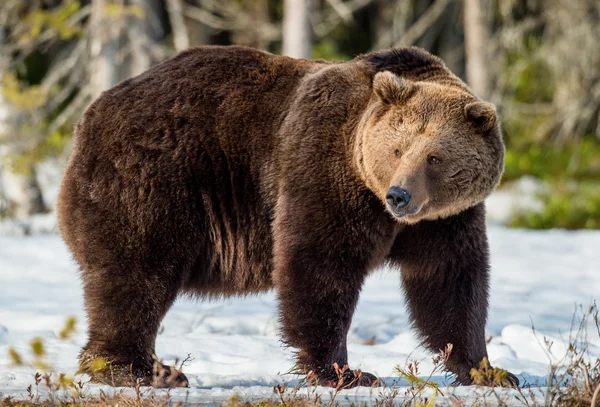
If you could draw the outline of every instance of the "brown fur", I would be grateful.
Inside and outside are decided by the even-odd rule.
[[[243,295],[277,288],[283,335],[286,343],[299,349],[299,367],[314,371],[323,383],[334,377],[332,363],[347,364],[346,337],[362,283],[371,270],[386,261],[400,265],[411,315],[426,344],[435,351],[452,342],[455,349],[448,366],[464,384],[469,382],[468,370],[486,356],[484,330],[487,308],[489,261],[482,201],[496,185],[502,172],[503,146],[493,107],[477,100],[466,86],[446,69],[442,61],[417,48],[388,50],[365,55],[346,63],[329,64],[281,57],[243,47],[205,47],[190,50],[108,90],[89,107],[76,128],[73,153],[61,188],[59,210],[61,231],[82,270],[90,340],[80,355],[84,369],[94,356],[106,357],[114,367],[149,380],[158,325],[178,294],[188,293],[204,297]],[[408,214],[394,217],[386,207],[386,191],[394,185],[410,190],[413,198]],[[438,154],[443,161],[434,168],[425,164],[430,154]]]

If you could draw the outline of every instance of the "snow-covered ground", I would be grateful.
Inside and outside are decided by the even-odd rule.
[[[565,350],[576,304],[589,305],[600,291],[600,232],[533,231],[513,230],[490,225],[492,264],[491,302],[487,332],[491,339],[488,347],[491,363],[521,376],[521,382],[542,384],[548,371],[549,359],[540,343],[545,335],[554,341],[553,350],[558,358]],[[176,389],[171,395],[209,402],[225,400],[234,393],[244,397],[272,397],[272,387],[276,384],[297,382],[298,377],[285,373],[293,366],[293,352],[281,345],[277,333],[276,302],[273,293],[261,296],[205,303],[181,298],[167,315],[156,344],[158,356],[167,362],[190,355],[193,359],[183,368],[191,383],[191,389]],[[33,367],[11,367],[7,348],[12,344],[22,355],[28,355],[29,340],[34,337],[43,337],[48,353],[46,360],[55,371],[73,373],[77,368],[77,355],[86,338],[81,286],[75,266],[60,238],[54,235],[32,237],[0,236],[0,394],[24,397],[35,372]],[[399,286],[399,270],[382,269],[369,279],[362,293],[349,338],[350,366],[381,375],[389,385],[394,381],[394,365],[404,365],[410,360],[420,360],[422,374],[427,375],[431,366],[430,355],[422,349],[410,326]],[[77,335],[66,341],[57,339],[58,333],[71,314],[78,319]],[[589,335],[591,356],[600,355],[600,339]],[[378,395],[367,388],[348,392],[344,397]],[[89,385],[86,390],[91,393],[98,392],[102,387]],[[469,387],[451,390],[458,394],[468,394]],[[374,345],[365,344],[374,337]]]

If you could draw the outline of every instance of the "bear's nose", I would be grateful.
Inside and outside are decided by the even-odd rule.
[[[392,209],[400,209],[408,205],[411,199],[411,197],[407,190],[396,186],[389,187],[386,197],[386,202],[390,205]]]

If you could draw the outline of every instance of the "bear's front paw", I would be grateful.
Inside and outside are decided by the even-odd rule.
[[[520,386],[520,382],[516,375],[513,374],[509,372],[506,372],[508,376],[507,379],[510,384],[508,387],[518,387]]]
[[[155,362],[153,369],[152,386],[158,388],[188,387],[189,387],[189,382],[186,376],[179,370],[172,366],[165,365],[159,362]]]
[[[307,382],[335,388],[339,390],[352,388],[360,386],[369,387],[378,387],[380,384],[379,378],[372,374],[358,370],[352,370],[346,365],[341,368],[340,369],[336,362],[333,366],[333,371],[328,374],[317,377],[312,371],[307,374]]]
[[[378,377],[372,374],[367,372],[363,372],[359,370],[351,371],[352,375],[348,375],[347,380],[348,384],[346,388],[350,388],[359,386],[368,387],[380,387],[380,381]]]

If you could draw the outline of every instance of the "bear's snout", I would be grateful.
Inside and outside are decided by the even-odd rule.
[[[390,209],[395,215],[400,216],[402,215],[402,208],[405,208],[410,202],[411,196],[407,190],[396,186],[391,186],[386,195],[386,200],[388,205]]]

